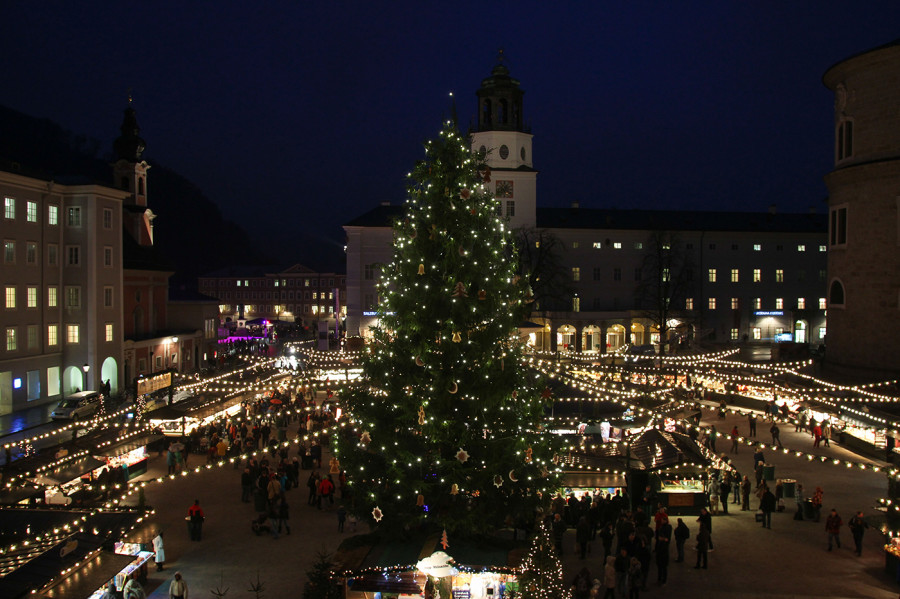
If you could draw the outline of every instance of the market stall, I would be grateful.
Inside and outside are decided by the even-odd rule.
[[[45,487],[44,504],[60,504],[67,505],[72,503],[73,497],[87,484],[91,483],[95,475],[105,466],[103,462],[91,456],[85,456],[55,468],[40,473],[33,478],[33,482]]]
[[[659,502],[672,513],[693,513],[706,506],[707,502],[702,473],[708,462],[701,449],[689,436],[679,433],[653,429],[644,432],[631,442],[631,455],[647,470],[652,471],[648,481],[657,494]]]
[[[165,438],[162,434],[144,434],[117,442],[93,452],[95,458],[105,463],[106,467],[111,470],[118,468],[125,468],[128,480],[146,472],[148,461],[148,446]]]

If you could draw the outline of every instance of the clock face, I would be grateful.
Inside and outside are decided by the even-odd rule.
[[[508,158],[509,154],[509,148],[505,144],[500,146],[499,151],[499,155],[501,159],[505,160]]]
[[[495,195],[498,198],[512,198],[514,193],[514,188],[513,181],[507,180],[500,180],[496,182]]]

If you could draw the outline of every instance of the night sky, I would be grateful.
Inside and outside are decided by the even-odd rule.
[[[462,127],[467,129],[475,110],[475,91],[495,63],[498,48],[504,48],[508,66],[526,92],[524,114],[533,131],[540,206],[564,206],[577,199],[585,207],[765,210],[773,203],[782,211],[824,210],[825,186],[822,179],[833,163],[833,97],[820,82],[823,72],[837,61],[900,37],[898,1],[721,2],[312,2],[8,2],[0,5],[0,53],[3,57],[0,103],[101,140],[105,153],[116,137],[129,87],[147,145],[145,156],[176,170],[198,185],[224,212],[274,249],[290,252],[291,244],[315,242],[322,234],[341,240],[340,225],[386,200],[399,204],[405,197],[405,175],[423,154],[422,142],[436,134],[449,111],[449,92],[454,92]],[[177,215],[161,214],[157,226]]]

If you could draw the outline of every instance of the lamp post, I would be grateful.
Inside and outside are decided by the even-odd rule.
[[[90,370],[90,365],[86,362],[82,367],[85,376],[84,385],[84,389],[82,390],[88,390],[89,386],[89,383],[88,374]]]

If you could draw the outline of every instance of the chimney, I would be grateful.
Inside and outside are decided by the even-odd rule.
[[[769,205],[769,209],[768,210],[769,214],[773,215],[777,214],[777,205],[773,203]]]

